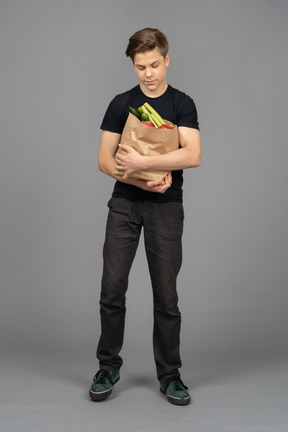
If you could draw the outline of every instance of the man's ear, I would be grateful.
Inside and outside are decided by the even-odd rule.
[[[169,53],[167,53],[165,58],[164,61],[166,67],[170,66],[169,65],[169,61],[170,59]]]

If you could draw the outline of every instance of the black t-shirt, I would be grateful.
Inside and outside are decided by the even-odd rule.
[[[150,98],[143,93],[139,85],[123,93],[116,96],[110,103],[104,117],[100,129],[121,134],[124,128],[129,112],[129,105],[137,108],[147,102],[159,113],[161,117],[179,126],[183,126],[193,128],[199,130],[198,120],[196,107],[194,101],[186,94],[168,85],[167,89],[163,95],[155,98]],[[164,194],[153,192],[145,191],[135,186],[116,181],[112,197],[120,197],[133,200],[146,200],[160,202],[166,202],[171,201],[182,202],[183,170],[172,171],[172,185]]]

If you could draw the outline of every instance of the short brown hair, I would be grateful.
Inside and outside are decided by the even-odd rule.
[[[168,52],[169,46],[168,41],[166,35],[157,29],[151,28],[145,28],[138,31],[132,35],[129,39],[129,43],[126,50],[126,56],[131,58],[134,64],[134,58],[137,53],[141,53],[152,50],[158,48],[160,52],[163,56],[165,58]]]

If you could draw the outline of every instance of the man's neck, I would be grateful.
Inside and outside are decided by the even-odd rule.
[[[154,91],[150,91],[140,83],[140,87],[142,92],[148,97],[152,98],[156,98],[159,97],[165,93],[168,87],[168,83],[165,81],[162,86],[158,88]]]

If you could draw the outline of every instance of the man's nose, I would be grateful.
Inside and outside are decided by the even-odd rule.
[[[146,71],[146,77],[151,77],[152,75],[153,74],[151,69],[149,68],[147,68]]]

